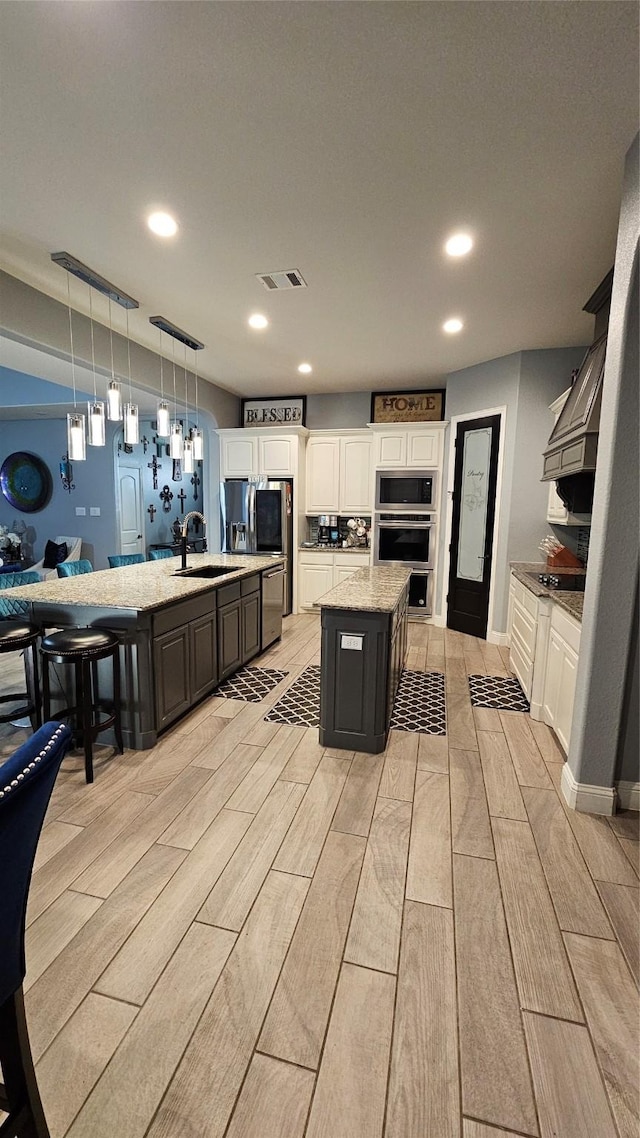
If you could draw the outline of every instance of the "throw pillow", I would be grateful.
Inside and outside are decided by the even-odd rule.
[[[66,543],[57,544],[49,539],[46,544],[43,565],[43,569],[53,569],[67,558],[68,554],[68,548]]]

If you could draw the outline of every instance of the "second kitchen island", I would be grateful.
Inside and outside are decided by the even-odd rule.
[[[361,569],[319,599],[316,606],[321,610],[322,640],[321,665],[320,745],[379,754],[386,746],[394,700],[406,656],[407,638],[407,611],[410,571],[400,567],[367,567]]]
[[[81,626],[102,627],[118,634],[121,644],[122,705],[124,745],[139,750],[153,747],[159,734],[262,650],[262,597],[266,581],[285,560],[280,556],[248,556],[217,554],[191,554],[186,574],[178,573],[180,559],[174,558],[91,573],[12,589],[11,597],[30,602],[34,624],[47,629]],[[108,666],[100,668],[100,694],[105,698],[112,696],[110,670]],[[196,574],[221,572],[219,576],[189,575]]]

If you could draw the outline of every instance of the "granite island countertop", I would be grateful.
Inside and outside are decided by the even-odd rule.
[[[157,610],[163,607],[241,579],[284,562],[283,555],[187,554],[187,568],[206,565],[222,568],[228,568],[232,571],[218,578],[173,576],[180,567],[180,556],[84,574],[75,577],[59,578],[37,584],[19,586],[8,591],[13,599],[61,605],[133,610],[140,612]]]
[[[355,570],[350,577],[327,592],[314,603],[314,608],[329,608],[356,611],[393,612],[404,589],[411,575],[411,570],[400,567],[373,566]]]
[[[545,586],[540,582],[527,575],[531,573],[551,573],[559,575],[581,576],[586,574],[586,570],[577,568],[560,568],[548,569],[545,563],[526,563],[512,562],[509,566],[516,579],[522,584],[535,596],[541,598],[549,598],[581,623],[582,618],[584,598],[584,591],[565,591],[552,589]]]

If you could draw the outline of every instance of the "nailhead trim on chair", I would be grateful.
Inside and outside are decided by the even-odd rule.
[[[28,772],[33,770],[51,748],[55,739],[63,732],[65,726],[61,726],[56,729],[50,741],[36,757],[33,761],[28,764],[11,782],[0,791],[0,798],[2,798],[18,786]]]
[[[43,647],[41,650],[43,654],[51,656],[76,656],[81,655],[87,657],[107,652],[112,652],[117,645],[105,645],[95,648],[86,648],[82,647],[68,650],[49,648]]]

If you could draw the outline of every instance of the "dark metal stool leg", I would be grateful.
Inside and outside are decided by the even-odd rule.
[[[41,651],[43,692],[43,713],[44,721],[47,722],[51,719],[51,698],[50,689],[49,662],[48,657]]]
[[[94,779],[93,766],[93,704],[98,702],[98,693],[92,691],[91,661],[84,659],[77,665],[81,675],[82,699],[78,711],[82,724],[82,731],[85,756],[86,783],[92,783]],[[95,715],[99,715],[98,710]]]
[[[121,709],[120,658],[119,653],[119,647],[116,647],[113,659],[113,691],[114,723],[114,732],[119,753],[122,754],[124,749],[123,744]]]
[[[27,684],[28,702],[33,705],[33,710],[30,715],[33,730],[42,725],[42,705],[38,673],[38,667],[36,643],[35,642],[25,649],[24,662]]]

